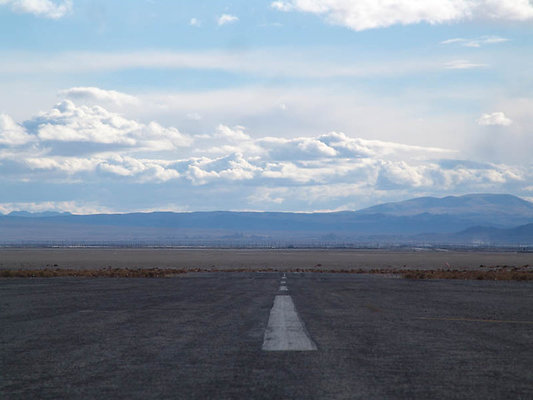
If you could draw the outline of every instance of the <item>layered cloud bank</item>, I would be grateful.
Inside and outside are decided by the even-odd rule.
[[[134,97],[115,92],[89,88],[76,88],[61,92],[72,100],[65,99],[51,109],[19,123],[6,115],[0,115],[0,174],[4,182],[47,183],[59,185],[74,184],[108,185],[121,184],[133,185],[142,190],[143,185],[159,185],[168,193],[174,191],[194,193],[193,198],[182,198],[178,206],[185,209],[199,208],[194,202],[194,196],[212,196],[211,190],[234,200],[225,208],[238,209],[322,209],[333,204],[335,208],[356,208],[360,198],[384,198],[446,192],[505,191],[532,183],[533,173],[524,167],[459,160],[456,152],[448,149],[415,146],[376,140],[368,140],[341,132],[330,132],[315,136],[287,138],[266,136],[258,137],[241,126],[218,125],[210,132],[194,135],[185,133],[174,127],[164,126],[154,121],[144,123],[109,110],[100,105],[76,104],[75,98],[114,103],[137,101]],[[480,118],[480,124],[505,124],[505,117],[496,113]],[[201,208],[217,208],[216,199],[203,198]],[[69,205],[76,204],[77,198],[60,202]],[[154,205],[154,198],[146,203]],[[117,205],[100,204],[112,208]],[[129,211],[127,205],[120,211]]]
[[[356,31],[389,26],[399,24],[411,24],[423,22],[434,24],[454,22],[476,19],[528,20],[533,18],[533,5],[527,0],[414,0],[400,0],[396,1],[384,0],[360,0],[356,1],[336,0],[284,0],[271,2],[271,6],[275,9],[282,11],[300,11],[324,16],[328,22],[345,26]]]

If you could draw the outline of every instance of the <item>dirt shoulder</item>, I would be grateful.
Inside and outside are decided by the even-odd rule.
[[[173,269],[193,270],[197,269],[222,270],[284,270],[307,269],[332,271],[385,269],[420,270],[483,270],[484,266],[498,266],[521,267],[525,265],[533,266],[533,253],[502,252],[448,251],[420,251],[408,250],[404,251],[337,249],[211,249],[207,248],[185,249],[152,249],[148,248],[136,249],[112,248],[5,248],[0,250],[0,270],[70,269],[75,270],[99,270],[103,268],[136,269]]]

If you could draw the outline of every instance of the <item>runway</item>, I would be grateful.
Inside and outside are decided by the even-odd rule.
[[[104,278],[0,279],[0,336],[2,352],[0,368],[0,397],[4,399],[49,398],[80,398],[159,399],[163,398],[270,399],[472,399],[533,398],[533,284],[526,282],[449,281],[416,281],[370,275],[285,273],[249,273],[192,273],[173,278],[149,279],[122,279]],[[275,325],[288,327],[301,341],[304,333],[308,348],[265,349],[272,313]],[[276,306],[277,296],[285,298]]]
[[[300,317],[295,307],[291,296],[287,293],[283,293],[275,296],[273,306],[271,310],[263,341],[262,350],[267,351],[316,351],[317,347],[310,338]],[[288,292],[286,280],[286,274],[284,273],[281,279],[279,292]]]

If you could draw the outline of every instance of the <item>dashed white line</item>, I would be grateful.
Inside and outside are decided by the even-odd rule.
[[[277,295],[274,300],[274,304],[271,310],[267,328],[265,332],[262,350],[267,351],[313,351],[317,350],[315,343],[311,340],[306,331],[303,323],[300,319],[298,315],[291,297],[287,295]]]
[[[288,290],[287,286],[283,285],[281,286],[280,286],[279,290],[282,291],[288,291]]]

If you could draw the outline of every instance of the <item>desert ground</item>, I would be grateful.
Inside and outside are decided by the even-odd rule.
[[[268,269],[287,270],[301,268],[319,268],[329,270],[409,268],[407,269],[477,269],[481,266],[511,266],[520,267],[526,265],[533,266],[533,253],[503,252],[406,250],[403,251],[377,250],[327,249],[207,249],[203,248],[193,249],[159,249],[141,248],[137,249],[119,248],[2,248],[0,252],[0,269],[35,269],[54,268],[97,269],[110,267],[115,268],[164,268],[187,269],[201,268],[234,269],[247,269],[251,270]]]

